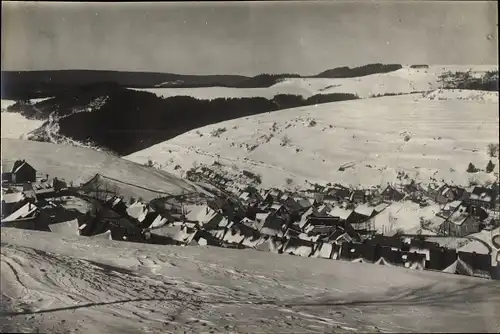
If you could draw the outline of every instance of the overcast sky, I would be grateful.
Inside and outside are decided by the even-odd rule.
[[[446,2],[442,1],[418,2],[397,1],[389,2],[363,0],[345,2],[255,3],[158,3],[154,4],[134,3],[2,3],[2,70],[92,69],[171,72],[186,74],[240,74],[277,73],[281,72],[311,74],[335,67],[361,65],[375,62],[411,64],[415,63],[438,64],[498,64],[497,49],[498,34],[497,1]]]

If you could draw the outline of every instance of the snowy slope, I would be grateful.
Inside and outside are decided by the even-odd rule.
[[[167,171],[181,174],[196,164],[211,164],[218,161],[224,171],[249,170],[262,176],[263,186],[289,186],[291,178],[293,186],[303,186],[305,181],[322,183],[333,182],[355,185],[379,185],[395,181],[399,170],[404,171],[417,181],[428,181],[432,177],[460,184],[468,184],[471,179],[482,181],[494,178],[494,174],[478,173],[472,174],[465,172],[470,161],[478,168],[484,169],[490,158],[486,150],[488,143],[498,143],[498,100],[429,99],[424,93],[331,103],[291,109],[228,121],[193,130],[170,140],[135,153],[125,158],[142,163],[151,159]],[[218,136],[213,136],[212,132],[217,129],[226,129]],[[347,167],[341,172],[339,167]]]
[[[232,250],[208,247],[177,247],[134,244],[77,237],[62,237],[56,234],[3,228],[2,233],[1,283],[2,293],[2,331],[38,331],[93,333],[116,332],[125,333],[148,332],[254,332],[304,333],[360,331],[365,332],[496,332],[500,329],[500,283],[494,281],[400,268],[280,255],[252,250]]]
[[[345,93],[357,94],[361,98],[366,98],[375,95],[391,93],[395,94],[434,90],[439,87],[439,75],[448,71],[464,71],[471,70],[473,75],[481,75],[487,71],[497,69],[497,66],[449,66],[435,65],[425,69],[412,69],[408,65],[397,71],[381,74],[375,74],[361,77],[332,79],[328,78],[287,78],[268,88],[234,88],[218,87],[196,88],[169,88],[135,89],[150,92],[162,97],[181,96],[190,96],[200,99],[255,97],[271,98],[279,94],[287,94],[300,95],[306,98],[316,94]]]
[[[33,120],[29,119],[18,113],[13,113],[3,112],[0,114],[1,120],[1,138],[9,138],[18,139],[25,136],[30,132],[40,127],[44,122],[40,120]]]
[[[155,191],[175,195],[199,191],[200,189],[189,182],[178,178],[170,174],[142,166],[108,154],[90,149],[39,142],[10,139],[2,139],[1,143],[2,155],[2,160],[9,160],[24,159],[32,165],[39,173],[48,174],[52,177],[64,179],[68,182],[72,181],[76,184],[89,181],[97,173],[122,181],[148,188]]]

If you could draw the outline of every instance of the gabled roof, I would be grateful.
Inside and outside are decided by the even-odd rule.
[[[22,167],[26,165],[30,166],[26,161],[22,160],[18,160],[14,161],[10,160],[2,160],[2,173],[15,173],[21,169]]]
[[[496,199],[497,195],[494,190],[489,188],[475,186],[470,196],[470,200],[477,200],[490,203],[491,202],[492,202]]]
[[[25,205],[20,208],[16,211],[12,213],[8,216],[3,219],[2,218],[2,222],[7,222],[15,220],[22,218],[26,218],[34,214],[38,207],[33,204],[29,203],[26,203]]]

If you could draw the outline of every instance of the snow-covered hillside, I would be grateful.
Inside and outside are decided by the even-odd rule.
[[[258,332],[303,333],[312,332],[498,332],[500,328],[500,284],[496,281],[400,268],[271,254],[254,250],[234,250],[196,246],[183,247],[134,244],[78,237],[62,237],[56,233],[40,232],[3,228],[1,249],[2,331],[33,331],[95,333],[116,332],[125,333],[148,332]]]
[[[448,71],[471,71],[473,75],[479,76],[490,70],[498,69],[494,66],[447,66],[435,65],[428,68],[412,68],[406,66],[399,70],[383,74],[375,74],[361,77],[332,79],[328,78],[287,78],[268,88],[234,88],[218,87],[196,88],[168,88],[136,89],[150,92],[162,97],[181,96],[190,96],[200,99],[231,98],[244,97],[258,97],[271,98],[279,94],[285,94],[300,95],[306,98],[316,94],[347,93],[357,94],[361,98],[367,98],[375,95],[394,94],[403,94],[433,90],[439,88],[439,75]]]
[[[13,113],[4,112],[0,113],[1,121],[1,138],[9,138],[18,139],[26,136],[30,132],[34,130],[39,128],[45,122],[40,120],[33,120],[29,119],[22,115],[18,113]]]
[[[395,181],[398,171],[404,171],[415,180],[428,182],[431,178],[466,185],[471,181],[481,182],[494,179],[498,169],[497,165],[494,173],[466,173],[469,161],[483,171],[491,158],[487,155],[487,144],[498,143],[499,129],[498,100],[429,99],[426,93],[331,103],[291,109],[228,121],[193,130],[168,141],[135,153],[125,158],[141,163],[152,160],[161,168],[180,175],[197,164],[218,165],[213,167],[229,173],[234,170],[248,170],[260,175],[264,186],[304,186],[305,181],[322,183],[333,182],[355,185],[379,185]]]
[[[72,181],[77,185],[94,177],[96,173],[128,183],[141,186],[156,192],[174,195],[199,191],[198,187],[189,182],[178,178],[170,174],[140,165],[131,162],[105,153],[90,149],[41,142],[11,139],[2,139],[1,143],[2,155],[2,160],[11,161],[19,159],[24,159],[32,165],[39,173],[64,179],[68,182]]]

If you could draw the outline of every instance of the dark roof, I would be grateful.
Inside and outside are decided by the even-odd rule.
[[[398,201],[404,198],[404,194],[393,188],[393,187],[389,185],[382,191],[381,195],[384,197],[387,197],[393,200]]]
[[[359,213],[355,211],[353,211],[346,220],[350,223],[359,223],[366,222],[370,217]]]
[[[430,260],[426,264],[426,269],[439,270],[443,270],[452,265],[456,261],[458,256],[456,251],[452,249],[440,248],[434,248],[429,250],[429,254]]]
[[[479,186],[475,186],[470,196],[474,195],[478,197],[477,198],[470,198],[474,200],[475,200],[490,202],[494,202],[498,194],[494,189]],[[491,200],[487,201],[484,199],[482,199],[488,196]],[[482,196],[484,194],[487,196]]]
[[[473,252],[473,253],[459,251],[458,253],[458,257],[464,262],[470,266],[474,270],[487,271],[489,272],[491,268],[491,255],[489,254],[481,254]]]
[[[341,220],[337,217],[333,217],[325,215],[319,217],[314,215],[314,212],[313,214],[307,217],[307,223],[313,225],[333,226],[338,225],[344,225],[344,221]]]
[[[401,238],[394,236],[390,237],[382,235],[376,235],[372,238],[366,240],[365,243],[373,245],[379,245],[385,247],[391,247],[395,248],[400,249],[403,247],[403,241]]]
[[[342,244],[340,258],[347,260],[353,260],[361,258],[368,262],[374,263],[373,262],[377,261],[375,248],[371,245],[356,243],[348,242]]]
[[[440,243],[426,241],[424,240],[412,239],[410,242],[410,246],[413,247],[415,247],[421,249],[439,249],[441,248],[439,244]]]
[[[281,230],[282,227],[285,223],[282,219],[278,217],[274,214],[270,214],[264,223],[263,225],[263,229],[264,227],[276,230]]]

